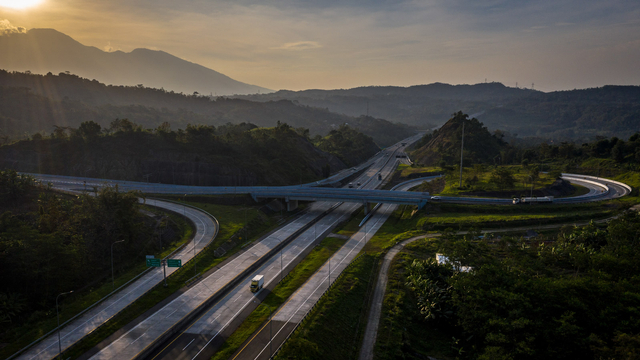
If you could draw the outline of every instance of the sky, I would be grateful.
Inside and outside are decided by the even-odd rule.
[[[547,91],[615,85],[640,85],[640,1],[636,0],[371,0],[33,0],[0,0],[0,27],[53,28],[70,36],[83,44],[109,51],[145,48],[165,51],[186,60],[203,65],[240,81],[276,90],[335,89],[374,85],[406,86],[439,82],[454,84],[473,84],[486,81]]]

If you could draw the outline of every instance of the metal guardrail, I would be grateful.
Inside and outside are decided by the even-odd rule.
[[[60,328],[65,326],[82,315],[91,310],[109,298],[154,269],[155,268],[147,268],[139,274],[119,287],[95,302],[84,310],[72,317],[44,335],[35,340],[6,359],[6,360],[10,360],[20,355],[33,346],[56,332]],[[115,316],[128,308],[134,303],[132,302],[105,320],[97,327],[90,331],[67,348],[68,349],[73,346],[79,341],[99,329]],[[185,205],[202,212],[213,219],[216,226],[216,230],[210,241],[212,241],[217,236],[219,229],[219,222],[214,216],[205,211],[187,204]],[[187,241],[162,259],[165,260],[183,249],[188,243]],[[143,296],[157,286],[157,284],[140,295],[138,298]],[[163,201],[181,204],[183,204],[176,201],[161,199]],[[201,253],[207,247],[202,248]],[[76,195],[78,195],[72,192],[67,192]],[[174,271],[169,277],[175,273]],[[172,210],[164,209],[170,211]]]

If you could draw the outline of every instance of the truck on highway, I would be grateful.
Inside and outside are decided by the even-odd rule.
[[[250,290],[255,293],[259,291],[263,287],[264,283],[264,275],[256,275],[251,281],[250,286]]]
[[[524,197],[520,198],[514,197],[513,200],[513,204],[523,204],[544,203],[552,203],[554,198],[553,196],[545,196],[543,197]]]

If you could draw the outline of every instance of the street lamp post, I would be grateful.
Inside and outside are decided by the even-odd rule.
[[[119,240],[111,244],[111,258],[112,276],[112,288],[115,288],[114,279],[114,272],[113,255],[113,245],[117,244],[115,243],[120,243],[126,241],[123,239],[121,240]]]
[[[194,244],[194,254],[193,258],[194,268],[194,276],[198,275],[197,274],[196,252],[196,239],[195,236],[193,240]],[[185,219],[185,224],[187,223],[186,212],[186,204],[187,194],[184,194],[183,211],[183,216]]]
[[[59,316],[58,307],[58,299],[60,296],[70,294],[74,292],[72,291],[68,291],[70,292],[66,292],[59,294],[56,298],[56,309],[57,321],[58,325],[57,328],[59,343],[59,353],[58,357],[61,358],[61,345],[60,326]]]

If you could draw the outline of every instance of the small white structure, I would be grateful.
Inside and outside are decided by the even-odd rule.
[[[436,257],[437,262],[439,265],[448,264],[452,264],[454,268],[454,270],[461,272],[468,272],[472,270],[474,268],[467,266],[461,266],[460,264],[456,263],[452,263],[445,255],[438,253],[437,252]]]

